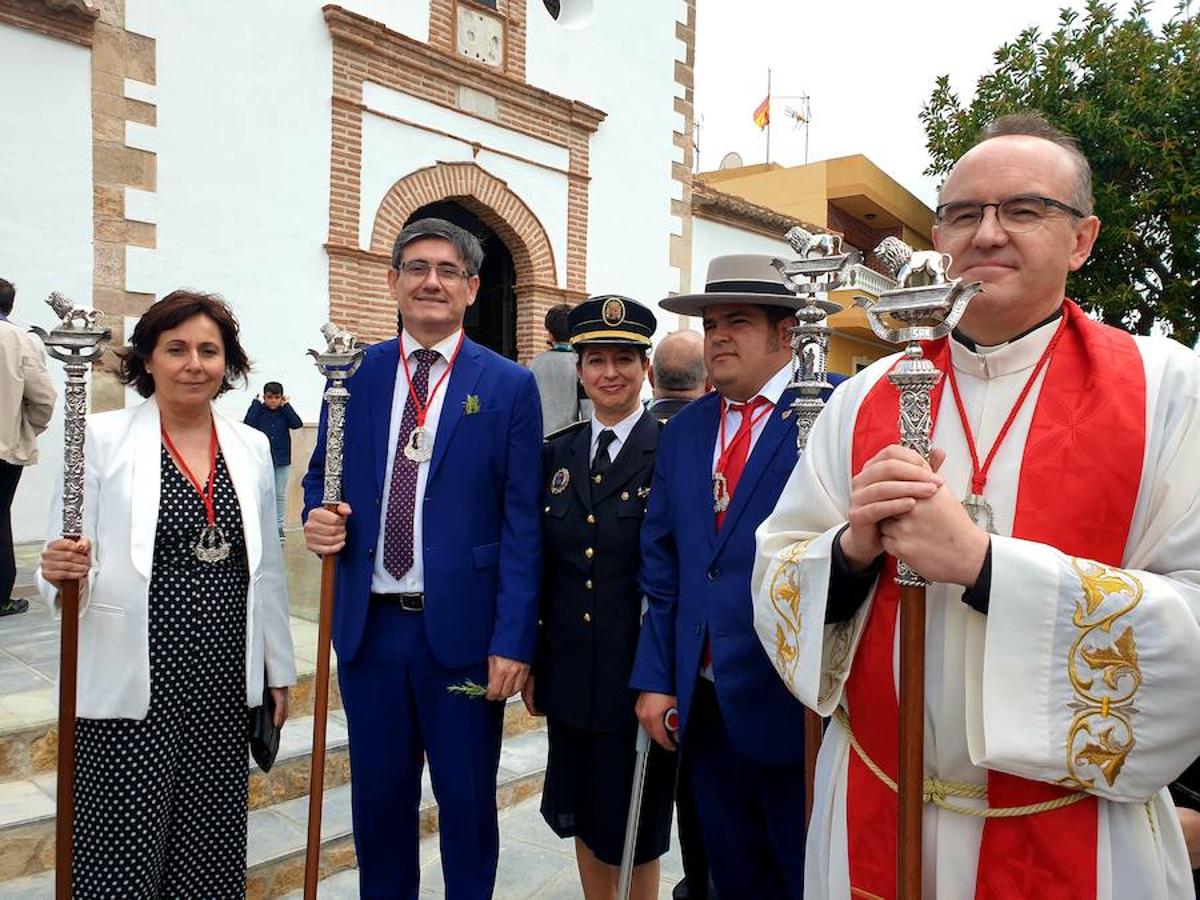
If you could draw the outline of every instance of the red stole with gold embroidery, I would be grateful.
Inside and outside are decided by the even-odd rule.
[[[1124,332],[1091,321],[1070,299],[1063,304],[1066,327],[1047,369],[1024,447],[1012,536],[1055,547],[1064,553],[1116,566],[1121,563],[1140,483],[1145,445],[1146,389],[1143,363],[1133,339]],[[1097,802],[1093,797],[1053,811],[985,821],[976,880],[977,900],[1013,900],[1034,896],[1056,900],[1096,897]],[[887,558],[845,690],[855,736],[865,751],[894,781],[898,776],[898,703],[892,664],[899,593],[894,581],[895,559]],[[847,828],[852,896],[896,897],[897,797],[851,751],[848,775]],[[898,441],[898,390],[882,377],[865,398],[856,419],[851,468],[856,475],[879,450]],[[1042,802],[1067,793],[1063,788],[994,771],[988,771],[988,806],[1011,807]],[[926,345],[926,355],[943,372],[951,362],[948,342],[943,340]],[[935,425],[944,379],[935,390],[932,403]]]

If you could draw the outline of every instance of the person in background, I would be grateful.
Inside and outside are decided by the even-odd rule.
[[[568,316],[572,306],[564,303],[553,307],[547,312],[544,322],[551,348],[533,357],[528,366],[534,376],[541,401],[544,435],[550,435],[581,419],[580,387],[576,371],[576,357],[569,340]]]
[[[704,339],[700,333],[689,329],[683,329],[664,336],[654,351],[649,376],[654,398],[648,407],[649,413],[665,423],[688,404],[711,390],[704,362]],[[673,900],[715,900],[716,894],[709,875],[709,869],[692,792],[688,754],[680,752],[676,790],[677,825],[684,875],[672,892]]]
[[[264,436],[214,410],[213,400],[245,376],[250,364],[238,338],[238,324],[225,302],[213,295],[178,290],[151,306],[138,322],[121,360],[121,378],[147,400],[132,407],[89,415],[87,419],[83,535],[78,542],[61,538],[62,478],[51,509],[51,531],[38,574],[39,589],[55,614],[61,611],[60,587],[67,579],[81,579],[73,885],[75,897],[197,898],[231,900],[246,895],[248,709],[262,705],[265,680],[275,704],[275,725],[281,727],[287,715],[288,687],[296,681],[285,572],[273,525],[273,478],[270,451]]]
[[[252,402],[244,418],[244,423],[266,434],[270,444],[274,473],[277,530],[281,541],[284,537],[284,526],[286,503],[286,494],[291,461],[291,445],[290,430],[300,429],[304,424],[291,405],[279,381],[271,381],[264,384],[261,401],[257,396]]]
[[[700,333],[689,329],[682,329],[665,336],[654,351],[648,376],[653,392],[653,399],[648,408],[652,415],[665,422],[690,402],[703,396],[711,389],[705,368],[703,338]]]
[[[11,282],[0,278],[0,616],[22,613],[28,609],[28,600],[11,596],[16,574],[11,525],[11,507],[23,468],[37,461],[36,436],[45,430],[51,419],[56,398],[56,392],[46,368],[44,352],[38,344],[8,319],[14,305],[16,289]]]

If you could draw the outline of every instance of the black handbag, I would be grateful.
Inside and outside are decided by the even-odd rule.
[[[263,700],[262,705],[248,709],[248,727],[250,750],[252,757],[263,772],[269,772],[275,761],[279,747],[280,731],[274,724],[275,706],[274,698],[264,676]]]

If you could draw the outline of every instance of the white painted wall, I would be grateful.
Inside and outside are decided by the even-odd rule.
[[[157,225],[157,248],[127,251],[127,287],[161,296],[181,286],[223,293],[242,322],[244,344],[256,365],[249,390],[232,392],[219,402],[226,411],[239,416],[264,380],[280,379],[306,421],[316,418],[322,386],[304,349],[315,345],[328,311],[328,229],[331,42],[319,0],[217,0],[193,4],[125,0],[128,27],[157,40],[156,86],[126,81],[125,94],[157,105],[157,127],[128,126],[126,141],[158,154],[156,192],[126,191],[128,216]],[[588,20],[568,30],[552,20],[539,0],[528,0],[527,72],[529,83],[608,113],[591,143],[588,289],[629,294],[652,305],[679,285],[669,260],[669,235],[680,227],[669,206],[679,187],[671,180],[672,132],[682,124],[673,110],[675,61],[684,51],[673,30],[684,4],[618,0],[596,3]],[[18,321],[50,320],[29,303],[56,287],[91,303],[91,160],[88,50],[27,32],[0,27],[0,100],[9,136],[0,148],[0,274],[19,283]],[[567,191],[564,148],[509,133],[478,119],[368,86],[370,102],[393,104],[389,111],[451,133],[445,138],[367,113],[364,122],[364,242],[379,201],[395,179],[438,160],[471,159],[465,137],[521,158],[481,150],[477,162],[508,185],[532,210],[549,233],[560,284],[565,284]],[[423,0],[341,0],[342,5],[418,40],[428,40],[428,4]],[[22,483],[17,518],[25,538],[42,535],[51,472],[44,466]],[[57,450],[59,438],[53,434],[42,443]]]
[[[698,293],[703,291],[709,261],[715,256],[734,254],[768,254],[790,259],[796,255],[783,238],[773,239],[757,233],[743,230],[696,216],[693,220],[692,291]]]
[[[675,58],[683,54],[683,46],[675,37],[675,19],[683,12],[683,3],[636,0],[609,0],[594,4],[590,18],[581,28],[566,29],[552,19],[539,0],[527,0],[527,80],[533,85],[593,106],[608,114],[591,140],[587,287],[590,293],[612,292],[626,294],[655,307],[659,299],[678,288],[678,276],[669,266],[669,235],[680,230],[679,221],[670,215],[670,201],[678,189],[670,174],[675,153],[671,132],[682,127],[682,118],[673,112]],[[674,329],[673,322],[659,332]]]
[[[129,289],[162,295],[183,286],[222,293],[241,321],[244,344],[255,365],[249,389],[230,392],[218,402],[227,413],[240,416],[265,380],[281,380],[303,418],[314,421],[319,408],[321,382],[303,349],[319,344],[318,329],[328,315],[328,261],[323,247],[328,231],[331,41],[319,4],[277,0],[244,3],[227,0],[164,7],[160,0],[127,0],[136,19],[151,20],[135,7],[159,7],[153,19],[157,48],[158,128],[141,130],[137,138],[158,153],[158,189],[145,215],[157,223],[157,249],[129,249],[127,261]]]
[[[16,284],[17,296],[11,321],[23,328],[36,324],[49,330],[57,320],[44,302],[51,290],[59,290],[80,305],[91,305],[92,265],[92,215],[90,55],[86,48],[0,24],[0,108],[4,115],[5,138],[0,141],[0,276]],[[47,531],[52,484],[61,468],[63,365],[51,359],[47,364],[59,388],[59,406],[49,429],[39,439],[40,462],[23,471],[13,508],[14,539],[19,542],[42,540]]]
[[[385,195],[400,178],[439,162],[473,162],[502,181],[530,208],[548,234],[554,255],[559,287],[565,287],[566,233],[568,204],[568,153],[564,147],[526,136],[382,86],[364,84],[364,101],[368,109],[363,118],[362,170],[359,245],[368,250],[376,212]],[[438,130],[441,134],[372,114],[372,110]],[[501,153],[485,149],[473,154],[472,140]]]

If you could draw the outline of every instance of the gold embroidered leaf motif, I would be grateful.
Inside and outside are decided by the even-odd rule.
[[[794,661],[798,652],[796,648],[789,641],[787,635],[782,627],[777,624],[776,631],[776,655],[777,659],[784,663],[790,663]]]
[[[1080,579],[1084,594],[1088,616],[1094,614],[1111,594],[1122,593],[1133,596],[1135,588],[1119,576],[1110,574],[1104,574],[1105,570],[1101,568],[1095,572],[1083,575]]]
[[[1089,742],[1078,752],[1077,763],[1093,765],[1100,769],[1110,787],[1114,784],[1133,745],[1133,741],[1122,744],[1112,739],[1114,728],[1110,726],[1101,731],[1097,742]]]
[[[1117,679],[1126,674],[1136,678],[1141,677],[1138,665],[1137,646],[1132,628],[1128,627],[1107,647],[1082,647],[1079,653],[1092,670],[1103,672],[1103,681],[1112,691],[1117,689]]]
[[[799,619],[800,591],[796,582],[796,577],[794,567],[785,577],[784,581],[776,586],[775,599],[786,604],[791,611],[794,619]]]

